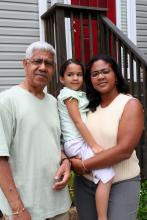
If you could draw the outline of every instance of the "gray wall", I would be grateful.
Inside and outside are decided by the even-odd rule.
[[[147,54],[147,0],[136,0],[136,21],[137,31],[136,29],[137,35],[137,46],[143,51],[146,56]]]
[[[35,41],[39,40],[39,27],[38,4],[38,0],[27,0],[23,1],[19,0],[1,0],[0,3],[0,91],[1,91],[13,85],[17,84],[22,81],[24,76],[24,72],[22,66],[21,61],[24,57],[26,47],[31,43]]]

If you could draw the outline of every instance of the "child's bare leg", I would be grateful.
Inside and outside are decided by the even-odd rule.
[[[108,220],[107,217],[107,211],[108,207],[109,195],[112,183],[112,180],[108,181],[110,182],[105,183],[104,184],[101,180],[98,184],[96,192],[96,205],[98,216],[98,220]]]

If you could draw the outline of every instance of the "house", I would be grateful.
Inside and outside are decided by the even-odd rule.
[[[106,44],[109,42],[118,43],[113,45],[118,52],[117,56],[119,63],[122,67],[125,76],[129,82],[132,93],[136,95],[143,102],[145,113],[145,128],[147,128],[147,66],[146,62],[147,48],[147,4],[146,0],[65,0],[25,0],[24,2],[20,0],[1,0],[0,3],[0,80],[0,91],[10,87],[18,83],[23,80],[24,74],[21,62],[25,54],[25,50],[29,44],[40,39],[46,39],[54,45],[56,46],[59,66],[63,60],[73,55],[77,57],[79,56],[83,62],[85,58],[81,53],[79,48],[83,47],[88,57],[91,53],[100,51],[107,50],[107,53],[112,52],[112,45]],[[67,17],[64,28],[64,17],[62,17],[60,13],[56,13],[56,24],[58,27],[56,33],[56,43],[54,39],[50,39],[48,28],[55,28],[48,25],[49,13],[58,9],[62,9],[59,11],[75,10],[74,7],[54,7],[54,9],[50,9],[50,6],[57,2],[72,5],[78,5],[76,9],[82,11],[87,10],[89,14],[89,21],[83,18],[76,20],[73,14],[73,24],[71,28]],[[98,13],[105,14],[106,17],[99,17],[101,23],[103,23],[100,35],[101,48],[95,49],[98,41],[95,41],[95,45],[94,49],[90,41],[96,40],[97,35],[93,27],[97,25],[96,24],[92,27],[91,31],[87,30],[91,28],[88,22],[92,22],[91,17],[95,12],[95,18]],[[141,158],[141,166],[143,169],[144,177],[147,177],[147,161],[146,163],[147,153],[146,147],[147,145],[147,129],[145,129],[142,146],[141,150],[138,153]],[[84,30],[82,37],[84,39],[84,43],[79,41],[81,32],[78,32],[79,22],[82,22]],[[116,24],[131,41],[125,38],[121,32],[117,30],[113,24]],[[133,52],[137,50],[131,42],[134,42],[142,52]],[[76,48],[75,52],[70,38],[74,38],[74,44]],[[59,39],[61,43],[61,36],[63,40],[62,45],[62,49],[58,45]],[[65,29],[65,33],[58,31],[62,27],[62,31]],[[84,6],[89,6],[93,9],[84,8]],[[108,38],[110,33],[111,31],[111,39]],[[143,63],[143,68],[139,65]],[[125,46],[130,45],[129,49]],[[98,7],[104,8],[98,10]],[[77,9],[79,5],[81,8]],[[108,17],[110,20],[105,18]]]
[[[19,83],[24,77],[24,73],[22,67],[21,60],[23,59],[26,47],[32,42],[44,38],[43,23],[40,19],[40,15],[45,12],[50,6],[56,2],[68,4],[72,4],[83,5],[108,7],[108,17],[136,44],[147,56],[147,0],[102,0],[90,0],[92,1],[84,0],[27,0],[23,1],[19,0],[8,0],[10,1],[1,0],[0,3],[0,91]]]

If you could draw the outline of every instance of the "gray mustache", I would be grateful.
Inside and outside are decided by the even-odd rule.
[[[48,76],[46,72],[37,72],[36,75],[38,75],[42,76],[46,78],[48,78]]]

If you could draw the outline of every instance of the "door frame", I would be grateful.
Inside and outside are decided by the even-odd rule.
[[[137,43],[136,30],[136,0],[127,0],[127,22],[128,26],[127,24],[128,35],[129,39],[135,44]]]
[[[127,34],[130,40],[131,40],[135,45],[137,41],[136,32],[136,0],[126,0],[127,10],[127,23],[126,21],[127,25]],[[122,24],[121,16],[122,10],[121,11],[122,0],[117,0],[116,3],[116,23],[117,27],[121,30]]]
[[[44,41],[45,39],[45,35],[44,22],[41,18],[41,15],[47,11],[47,0],[38,0],[39,15],[39,25],[40,37],[40,41]]]

